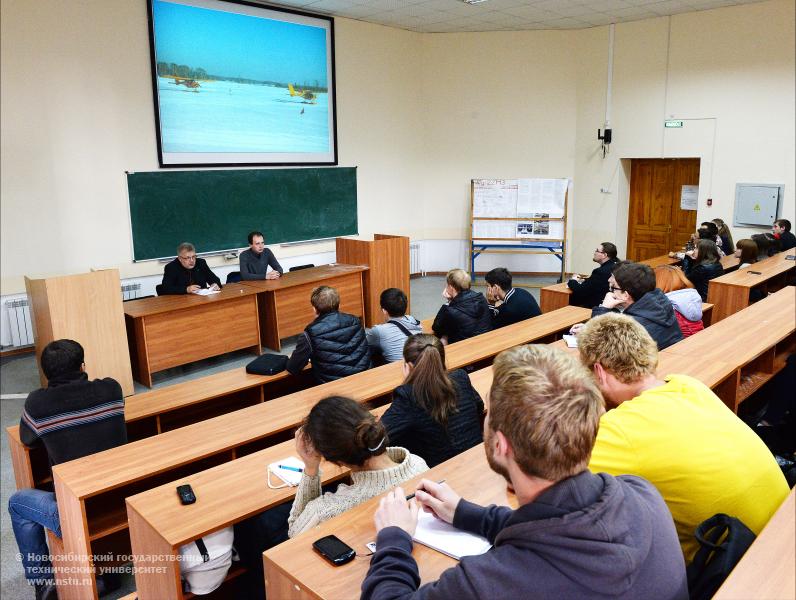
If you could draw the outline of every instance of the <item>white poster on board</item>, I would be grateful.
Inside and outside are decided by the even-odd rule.
[[[519,179],[518,183],[517,206],[517,216],[521,218],[533,217],[537,213],[544,213],[553,218],[563,218],[565,211],[566,192],[568,185],[568,179]]]
[[[681,199],[680,208],[683,210],[697,210],[698,206],[698,195],[699,185],[683,185],[681,191]]]
[[[492,218],[513,218],[517,216],[517,180],[484,180],[474,180],[473,193],[473,217]]]

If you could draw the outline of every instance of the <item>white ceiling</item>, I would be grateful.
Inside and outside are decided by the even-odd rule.
[[[459,32],[558,29],[579,29],[735,5],[752,3],[764,0],[487,0],[479,4],[469,5],[460,0],[277,0],[274,4],[321,14],[348,18],[418,32]]]

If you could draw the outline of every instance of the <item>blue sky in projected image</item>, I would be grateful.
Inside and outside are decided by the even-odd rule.
[[[183,64],[193,68],[203,68],[209,75],[295,83],[326,86],[326,32],[324,28],[283,22],[274,20],[182,5],[156,0],[153,4],[155,28],[156,61]]]

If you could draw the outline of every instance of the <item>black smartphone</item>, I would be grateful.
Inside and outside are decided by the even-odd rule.
[[[338,566],[350,562],[354,558],[356,554],[355,550],[343,542],[334,535],[328,535],[313,542],[313,549],[320,554],[333,565]]]
[[[186,484],[185,485],[181,485],[176,488],[180,501],[184,505],[192,504],[196,502],[196,497],[190,485]]]

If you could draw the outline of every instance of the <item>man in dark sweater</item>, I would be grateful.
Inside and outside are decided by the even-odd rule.
[[[177,257],[165,266],[163,279],[161,284],[158,288],[158,295],[174,295],[195,293],[201,289],[210,288],[216,290],[221,290],[221,281],[210,269],[204,260],[197,257],[195,248],[192,243],[184,242],[177,248]]]
[[[611,312],[621,312],[632,317],[645,328],[661,350],[683,339],[683,335],[676,318],[671,302],[661,290],[656,287],[656,281],[654,273],[648,265],[626,261],[615,268],[609,279],[609,291],[599,306],[593,307],[592,318]],[[572,331],[576,332],[577,325]]]
[[[502,352],[495,361],[484,443],[489,467],[506,478],[514,490],[519,507],[515,510],[502,506],[482,507],[464,500],[447,485],[422,479],[411,504],[407,503],[402,489],[396,488],[383,499],[375,516],[377,533],[376,550],[362,588],[362,600],[412,599],[541,598],[592,598],[683,600],[688,598],[684,560],[669,511],[657,490],[643,478],[590,473],[587,467],[604,408],[603,399],[590,374],[569,353],[544,345],[527,345]],[[466,557],[442,574],[439,580],[420,587],[420,574],[411,552],[419,505],[455,527],[486,538],[494,546],[483,555]]]
[[[265,247],[264,236],[260,231],[255,231],[248,234],[248,241],[251,247],[243,252],[239,255],[241,280],[252,280],[275,279],[280,277],[283,273],[283,269],[276,259],[272,251]],[[270,265],[271,271],[267,271]]]
[[[470,290],[471,279],[468,273],[461,269],[453,269],[446,274],[446,286],[442,294],[448,303],[440,308],[434,320],[432,327],[434,334],[445,343],[454,343],[491,330],[492,324],[492,316],[486,300],[483,295]]]
[[[120,385],[111,378],[89,381],[85,371],[83,346],[73,340],[64,339],[51,342],[42,350],[41,367],[48,380],[48,386],[28,394],[20,424],[20,439],[26,446],[44,444],[51,466],[124,444],[127,440],[124,416],[124,399]],[[45,527],[60,538],[61,532],[57,505],[54,493],[36,489],[22,489],[10,497],[8,507],[26,578],[36,589],[36,598],[55,598],[53,574],[44,532]]]
[[[492,316],[492,330],[540,315],[541,311],[534,297],[525,289],[512,287],[512,275],[506,268],[498,267],[490,271],[484,276],[488,285],[487,290],[487,299]]]
[[[339,312],[339,294],[335,289],[327,286],[321,286],[314,289],[311,296],[311,301],[316,317],[298,338],[297,344],[287,364],[287,371],[294,375],[300,373],[308,361],[312,361],[312,369],[315,379],[321,384],[369,369],[371,365],[369,348],[361,321],[355,316],[345,313]]]
[[[791,231],[791,224],[789,220],[785,219],[779,219],[774,222],[772,229],[773,236],[780,242],[780,251],[785,251],[796,247],[796,236]]]
[[[613,270],[618,263],[617,258],[617,248],[613,243],[603,242],[594,249],[593,259],[599,266],[593,270],[591,276],[584,279],[579,276],[574,277],[566,284],[572,292],[570,300],[570,305],[592,308],[598,305],[608,291],[608,280]]]

